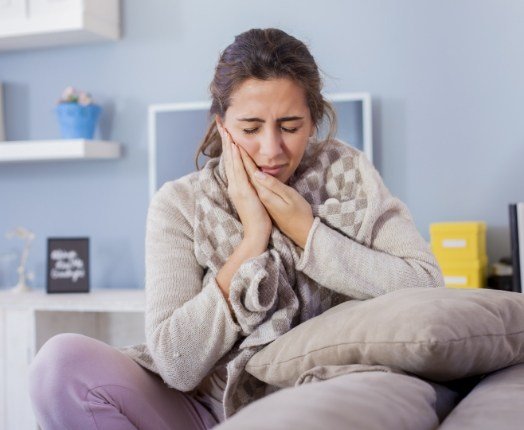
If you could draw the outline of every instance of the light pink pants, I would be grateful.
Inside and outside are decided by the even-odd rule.
[[[125,430],[129,429],[152,430],[177,430],[210,429],[217,422],[205,407],[185,393],[169,388],[160,377],[137,364],[118,350],[102,342],[80,334],[65,333],[55,336],[46,342],[37,354],[30,367],[29,375],[30,395],[36,419],[43,430],[69,429],[74,430],[94,429],[101,430]]]

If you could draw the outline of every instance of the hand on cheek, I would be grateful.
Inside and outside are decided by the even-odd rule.
[[[254,239],[263,243],[267,244],[272,227],[272,223],[266,209],[260,200],[254,187],[251,185],[242,160],[239,147],[233,142],[230,135],[227,130],[219,125],[219,129],[222,139],[222,144],[223,158],[228,184],[227,190],[230,198],[237,212],[244,229],[244,239]]]
[[[314,220],[311,207],[307,201],[294,189],[286,185],[273,176],[261,172],[249,155],[243,148],[239,148],[243,164],[251,182],[257,193],[260,200],[267,210],[272,219],[279,229],[299,246],[304,249],[310,229]]]

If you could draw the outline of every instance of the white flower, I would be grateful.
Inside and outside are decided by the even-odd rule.
[[[78,99],[78,103],[81,105],[88,105],[92,103],[92,99],[90,94],[86,92],[83,91],[79,93]]]
[[[83,106],[86,106],[94,103],[93,99],[89,93],[85,91],[79,91],[72,86],[67,86],[64,90],[61,97],[58,101],[58,103],[77,103]]]
[[[62,94],[62,101],[63,101],[69,102],[76,101],[76,90],[74,87],[70,86],[66,87]]]

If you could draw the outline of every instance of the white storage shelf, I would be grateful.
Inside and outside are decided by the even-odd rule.
[[[101,41],[116,40],[120,38],[120,11],[119,0],[62,0],[58,2],[54,0],[12,0],[5,2],[0,1],[0,51],[47,47],[63,45],[78,44]]]
[[[121,145],[116,142],[95,140],[75,139],[70,140],[14,141],[0,142],[0,163],[13,162],[48,161],[73,160],[102,159],[113,159],[121,157]]]

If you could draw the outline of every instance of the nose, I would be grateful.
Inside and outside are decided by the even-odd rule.
[[[265,159],[269,160],[276,159],[284,152],[283,145],[283,141],[281,133],[277,130],[268,130],[260,137],[259,146],[259,152]]]

